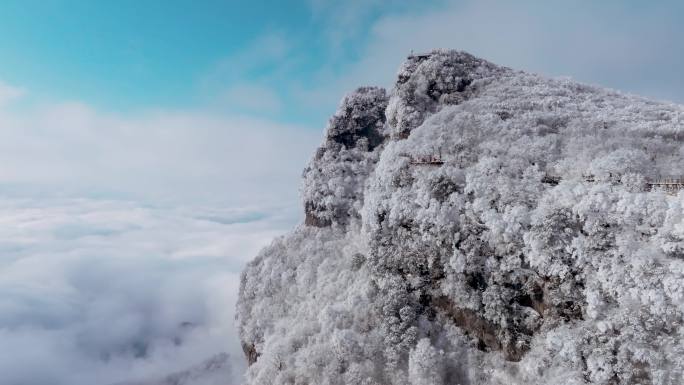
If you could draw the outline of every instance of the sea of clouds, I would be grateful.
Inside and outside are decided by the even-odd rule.
[[[222,352],[229,353],[232,382],[238,383],[245,365],[234,328],[234,307],[242,266],[266,243],[292,225],[298,215],[286,209],[272,208],[265,214],[247,209],[233,210],[202,207],[158,207],[127,201],[92,199],[32,199],[0,198],[0,374],[0,383],[31,385],[93,385],[161,377],[184,369]]]
[[[213,357],[231,357],[221,370],[221,384],[239,384],[245,365],[235,328],[234,309],[243,265],[274,237],[285,232],[301,219],[296,189],[302,169],[320,136],[320,132],[261,119],[202,111],[148,111],[123,115],[101,112],[81,102],[26,103],[27,90],[0,83],[0,385],[107,385],[160,379],[196,366]]]

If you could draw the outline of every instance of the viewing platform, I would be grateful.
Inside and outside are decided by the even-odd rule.
[[[434,54],[430,53],[415,53],[411,52],[408,56],[408,59],[418,59],[423,60],[428,58],[432,56]]]

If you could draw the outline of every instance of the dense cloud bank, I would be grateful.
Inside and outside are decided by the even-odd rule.
[[[291,223],[294,213],[272,208],[268,215],[248,210],[228,210],[209,207],[159,207],[124,201],[89,200],[24,200],[1,198],[0,206],[0,385],[83,385],[125,383],[165,384],[167,380],[176,385],[212,385],[239,384],[245,365],[234,328],[234,308],[239,279],[238,272],[250,257]],[[212,357],[217,364],[204,371]]]
[[[238,306],[239,333],[250,364],[247,374],[249,384],[680,384],[684,378],[684,192],[669,193],[649,186],[648,182],[679,174],[684,163],[684,110],[681,106],[654,102],[566,80],[554,80],[501,67],[458,51],[440,51],[411,57],[402,65],[394,88],[388,95],[381,89],[363,88],[345,98],[328,128],[326,139],[305,171],[303,193],[307,222],[265,248],[243,273]]]

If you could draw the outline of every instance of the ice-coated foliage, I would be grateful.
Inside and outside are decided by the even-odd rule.
[[[306,214],[306,224],[321,227],[337,224],[346,224],[350,217],[358,219],[362,203],[364,183],[377,161],[384,138],[382,131],[385,121],[385,110],[388,98],[384,89],[373,87],[362,87],[344,98],[337,112],[331,119],[327,128],[325,140],[304,172],[302,192]]]
[[[411,55],[400,68],[393,97],[387,109],[388,124],[389,133],[396,138],[403,138],[409,135],[410,131],[420,125],[428,115],[445,105],[458,104],[467,99],[488,83],[510,70],[493,64],[464,52],[456,51],[443,51],[438,53],[440,60],[434,60],[434,55]]]
[[[437,51],[412,57],[402,67],[388,102],[382,90],[367,88],[347,97],[329,125],[327,139],[305,172],[304,202],[311,219],[261,252],[244,272],[238,307],[239,332],[251,364],[247,374],[247,384],[475,385],[480,384],[679,384],[684,383],[684,191],[672,195],[647,186],[649,180],[684,173],[684,107],[655,102],[566,80],[553,80],[500,67],[461,52]],[[438,154],[440,162],[416,162]]]

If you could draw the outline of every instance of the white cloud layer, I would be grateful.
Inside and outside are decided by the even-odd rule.
[[[126,380],[158,377],[187,368],[219,352],[228,352],[232,357],[234,383],[238,382],[245,365],[234,328],[234,310],[240,271],[244,263],[275,236],[291,225],[296,216],[287,210],[271,209],[269,215],[243,210],[217,210],[199,207],[155,207],[122,201],[90,200],[36,200],[0,199],[0,356],[0,383],[30,385],[77,385],[108,384]]]

